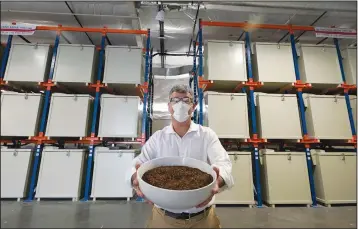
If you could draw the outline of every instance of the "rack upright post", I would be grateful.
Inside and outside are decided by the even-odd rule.
[[[312,203],[313,206],[316,206],[317,204],[315,188],[313,173],[313,168],[312,157],[310,151],[310,147],[307,143],[307,145],[305,145],[306,163],[307,165],[308,173],[310,188]],[[305,114],[305,109],[303,97],[302,92],[302,88],[298,88],[297,91],[297,95],[299,106],[299,110],[301,122],[301,127],[304,140],[309,138],[308,135]],[[294,35],[292,29],[290,32],[290,39],[293,58],[294,64],[295,74],[296,78],[296,82],[300,83],[300,75],[298,62],[298,58],[295,41]]]
[[[197,106],[197,97],[198,84],[197,71],[197,66],[196,48],[196,41],[194,41],[193,44],[193,54],[194,52],[193,61],[193,69],[192,73],[193,81],[193,86],[194,100],[194,104]],[[194,111],[194,115],[193,113],[194,118],[194,122],[197,123],[198,123],[197,116],[197,107],[196,108]]]
[[[88,201],[91,187],[91,178],[92,168],[94,153],[94,145],[92,141],[91,141],[88,148],[89,148],[89,152],[87,160],[87,165],[85,183],[85,188],[83,201]],[[92,138],[96,136],[96,130],[98,111],[99,106],[100,102],[100,94],[101,96],[100,88],[96,88],[94,103],[94,108],[92,116],[91,131],[91,136]],[[97,75],[96,84],[100,84],[102,79],[104,55],[105,49],[106,33],[102,33],[100,50],[99,55],[99,61]]]
[[[353,138],[356,137],[356,127],[355,127],[353,115],[349,97],[348,90],[344,90],[344,94],[347,108],[350,124],[352,134]],[[339,63],[340,69],[341,74],[343,83],[346,84],[346,79],[343,64],[342,60],[343,60],[340,49],[339,42],[337,38],[333,38],[336,49]]]
[[[30,184],[28,193],[27,202],[31,202],[33,199],[35,191],[35,187],[37,180],[37,175],[40,159],[42,153],[43,147],[43,143],[39,141],[39,144],[36,144],[34,159],[34,163],[32,169],[31,177],[30,180]],[[42,137],[44,136],[45,132],[46,125],[51,96],[51,87],[47,85],[45,92],[45,101],[44,101],[39,130],[39,136]],[[61,34],[61,30],[58,30],[56,36],[52,57],[50,70],[49,75],[48,83],[52,83],[55,67],[59,42]]]
[[[143,104],[142,123],[142,130],[141,140],[143,146],[146,140],[146,128],[147,114],[147,110],[148,90],[148,78],[149,73],[150,49],[150,30],[148,29],[147,35],[146,46],[145,51],[146,49],[145,62],[145,66],[144,85],[145,85],[143,99]]]
[[[257,206],[260,207],[262,206],[261,185],[260,162],[258,146],[254,144],[254,153],[253,157],[254,157],[255,178],[256,194],[257,202]],[[254,92],[254,87],[249,87],[249,99],[250,109],[251,119],[252,131],[253,139],[257,139],[257,131],[256,116]],[[251,46],[250,33],[246,31],[245,34],[245,43],[247,66],[248,71],[249,82],[253,82],[253,73],[252,69],[251,52]]]
[[[13,36],[14,35],[9,35],[8,37],[6,46],[4,52],[1,62],[0,76],[0,80],[3,80],[5,73],[7,62],[9,55],[9,54],[11,47]]]

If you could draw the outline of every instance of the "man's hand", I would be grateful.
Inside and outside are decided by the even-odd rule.
[[[144,199],[145,199],[147,203],[149,203],[153,205],[153,203],[146,199],[145,198],[142,192],[139,187],[139,183],[137,179],[137,171],[140,166],[140,164],[137,164],[136,167],[136,172],[132,175],[131,179],[133,188],[136,192],[137,196],[139,196]]]
[[[214,195],[218,193],[220,186],[221,188],[224,184],[224,180],[219,176],[219,169],[217,167],[213,167],[214,171],[215,171],[217,176],[216,183],[213,189],[212,188],[212,193],[207,200],[206,200],[202,203],[195,207],[200,208],[205,207],[209,202],[210,204],[210,202],[214,196]]]

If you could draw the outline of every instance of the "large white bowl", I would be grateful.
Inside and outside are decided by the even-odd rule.
[[[210,165],[202,161],[191,158],[175,157],[165,157],[151,160],[142,164],[139,168],[137,172],[137,178],[139,183],[139,187],[144,195],[146,199],[157,205],[162,208],[168,209],[179,210],[183,210],[192,208],[198,205],[206,200],[211,194],[211,190],[214,188],[216,180],[216,173]],[[210,174],[213,178],[213,182],[206,186],[198,189],[192,190],[172,190],[164,189],[153,186],[142,180],[142,177],[147,171],[160,166],[186,166],[199,169],[204,172]]]

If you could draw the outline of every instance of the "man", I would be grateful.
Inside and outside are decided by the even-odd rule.
[[[191,116],[194,110],[193,95],[192,90],[185,85],[177,85],[172,88],[169,95],[168,109],[172,117],[172,124],[154,133],[142,148],[141,154],[134,159],[131,180],[133,187],[139,196],[144,197],[138,186],[136,170],[142,163],[156,158],[172,156],[189,157],[204,161],[213,166],[218,176],[216,187],[212,191],[212,195],[205,201],[199,205],[191,209],[185,209],[178,211],[167,209],[163,209],[159,206],[154,206],[152,215],[147,225],[148,228],[220,228],[220,223],[212,206],[214,201],[215,195],[220,191],[233,186],[233,178],[231,174],[232,166],[231,162],[227,153],[221,144],[216,134],[210,128],[201,126],[191,121]]]

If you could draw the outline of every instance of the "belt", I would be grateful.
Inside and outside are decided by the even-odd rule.
[[[196,213],[184,213],[186,212],[179,213],[175,213],[167,211],[163,209],[160,209],[164,212],[165,216],[168,216],[175,219],[187,220],[194,217],[202,214],[211,209],[212,206],[210,206],[201,211]]]

